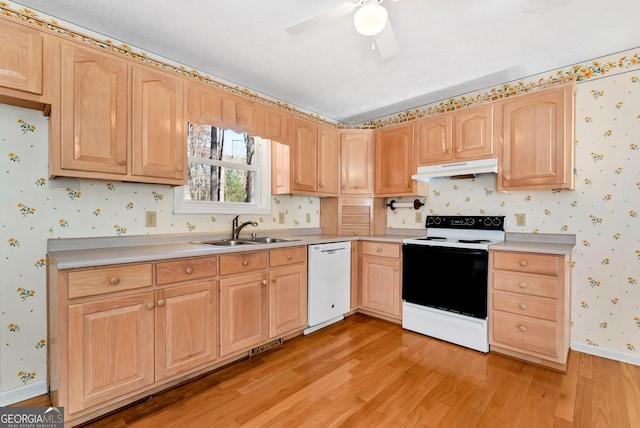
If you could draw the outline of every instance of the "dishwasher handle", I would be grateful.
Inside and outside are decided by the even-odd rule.
[[[331,255],[335,254],[339,251],[343,251],[347,249],[345,248],[335,248],[337,249],[321,250],[321,252],[326,253]]]

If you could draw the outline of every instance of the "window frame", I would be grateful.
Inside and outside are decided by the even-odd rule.
[[[176,186],[173,191],[173,214],[229,214],[233,215],[246,214],[271,214],[271,140],[249,134],[255,139],[256,152],[255,165],[242,168],[251,171],[256,171],[255,178],[257,182],[254,187],[255,193],[253,202],[233,202],[199,201],[188,200],[184,198],[185,190],[188,185]],[[230,167],[238,169],[238,164],[217,161],[217,165]],[[201,158],[188,157],[188,163],[193,161],[200,162]],[[230,129],[214,124],[210,124],[219,128]],[[236,132],[242,133],[243,131],[232,129]]]

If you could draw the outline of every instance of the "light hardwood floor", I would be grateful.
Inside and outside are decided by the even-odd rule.
[[[298,337],[281,346],[159,395],[87,425],[92,428],[118,427],[371,427],[640,427],[640,367],[571,351],[567,375],[492,353],[484,354],[404,330],[398,325],[357,314],[339,323],[304,337]]]

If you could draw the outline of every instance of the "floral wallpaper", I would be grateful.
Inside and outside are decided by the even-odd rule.
[[[572,283],[572,317],[571,348],[640,365],[640,64],[637,53],[621,54],[570,70],[596,68],[602,69],[602,64],[619,64],[630,58],[637,58],[617,74],[600,72],[597,79],[586,79],[577,83],[576,106],[576,190],[553,190],[517,191],[502,193],[496,191],[495,176],[481,176],[475,179],[429,182],[429,195],[421,200],[427,203],[421,209],[423,219],[428,214],[445,214],[506,215],[506,231],[540,233],[575,234],[577,243],[573,256]],[[394,228],[415,228],[424,226],[423,222],[416,222],[415,209],[388,210],[388,226]],[[526,227],[516,226],[516,213],[526,214]],[[406,203],[414,198],[396,198]]]
[[[173,215],[173,191],[171,186],[69,178],[48,179],[48,120],[41,112],[0,104],[0,257],[0,267],[3,277],[0,295],[0,406],[16,402],[14,389],[35,388],[37,395],[46,392],[46,264],[47,238],[58,238],[211,232],[230,232],[233,215]],[[252,217],[259,226],[251,231],[319,227],[319,198],[279,195],[272,197],[272,212],[268,215]],[[157,212],[157,227],[153,228],[143,226],[146,210]],[[279,213],[284,213],[284,223],[279,223]],[[250,217],[240,216],[247,221]]]

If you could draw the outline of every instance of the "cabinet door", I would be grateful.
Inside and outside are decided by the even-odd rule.
[[[186,135],[184,134],[183,113],[184,108],[183,83],[178,77],[141,66],[133,66],[133,91],[132,102],[133,106],[132,123],[132,174],[139,177],[155,178],[154,182],[163,182],[169,184],[184,184],[186,180]]]
[[[215,281],[207,281],[199,283],[163,289],[155,292],[156,309],[155,314],[156,381],[178,374],[195,367],[214,361],[217,357],[217,285]]]
[[[362,262],[361,271],[362,290],[361,297],[361,307],[367,309],[397,318],[401,317],[400,272],[400,260],[388,258],[368,257],[366,256],[361,258]]]
[[[454,113],[454,138],[453,147],[455,160],[463,160],[484,158],[493,153],[494,143],[494,104],[488,104],[482,106],[461,110]]]
[[[128,64],[120,59],[69,43],[63,43],[61,49],[62,66],[61,81],[61,169],[127,175],[128,111]]]
[[[291,171],[290,167],[291,163],[291,157],[290,146],[276,141],[271,141],[271,161],[272,165],[271,176],[271,194],[288,194],[292,191],[290,185],[291,179]]]
[[[43,70],[43,36],[39,31],[3,20],[0,23],[0,86],[36,94],[42,94]]]
[[[351,241],[351,274],[350,278],[351,284],[350,291],[351,295],[350,302],[350,310],[353,311],[357,309],[360,304],[360,286],[359,288],[360,280],[360,251],[361,241]]]
[[[319,194],[337,196],[339,188],[339,158],[340,154],[339,141],[339,134],[337,130],[319,126],[318,129],[318,171],[317,190]]]
[[[453,139],[453,117],[451,113],[421,120],[418,124],[417,160],[418,166],[426,165],[451,161],[453,157],[452,149]]]
[[[239,351],[248,350],[268,338],[268,331],[267,327],[268,319],[267,280],[264,273],[256,273],[237,276],[220,280],[220,356],[225,356]]]
[[[341,136],[340,156],[341,166],[341,195],[373,195],[373,148],[372,133],[368,132],[362,133],[343,133]]]
[[[500,177],[497,182],[499,191],[518,189],[574,188],[574,85],[566,85],[559,87],[517,97],[505,101],[503,105],[503,142]]]
[[[154,382],[154,308],[153,293],[145,293],[73,305],[68,308],[68,347],[69,413],[74,413],[149,385]]]
[[[414,182],[410,177],[415,173],[414,158],[414,136],[413,125],[405,125],[380,131],[377,136],[375,146],[375,166],[374,175],[375,185],[374,191],[375,195],[390,195],[397,196],[414,194]]]
[[[307,325],[307,269],[305,264],[301,266],[291,267],[273,270],[270,271],[269,300],[269,312],[270,316],[269,329],[269,336],[272,338],[280,337],[284,334],[305,328]]]
[[[317,190],[317,155],[318,151],[317,132],[317,125],[305,121],[294,119],[294,133],[293,152],[292,173],[293,177],[292,192],[309,193],[315,193]]]

